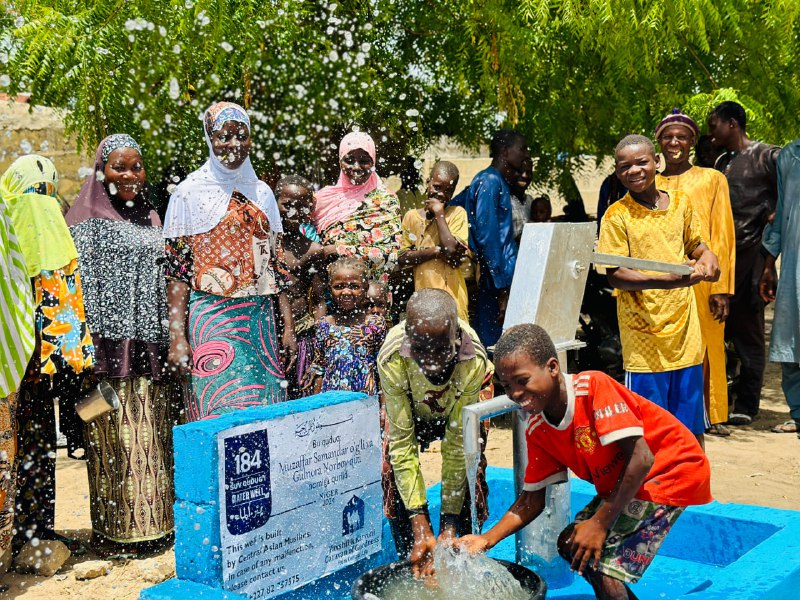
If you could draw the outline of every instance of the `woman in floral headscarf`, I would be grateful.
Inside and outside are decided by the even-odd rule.
[[[58,176],[52,161],[37,155],[28,155],[15,160],[0,180],[0,196],[7,206],[25,263],[26,275],[31,278],[35,305],[35,348],[18,394],[18,457],[15,549],[19,549],[29,539],[64,539],[54,533],[56,434],[54,400],[59,399],[62,431],[66,415],[75,416],[74,403],[81,392],[81,375],[91,370],[94,360],[94,350],[85,319],[81,281],[78,269],[77,252],[57,201]],[[68,431],[68,438],[73,437],[74,431]]]
[[[86,427],[91,516],[94,541],[101,553],[135,552],[168,540],[173,528],[172,437],[172,404],[178,387],[167,377],[164,369],[168,343],[166,290],[161,263],[164,254],[161,221],[146,198],[146,174],[138,142],[126,134],[115,134],[104,139],[97,149],[93,176],[88,177],[66,218],[79,253],[87,317],[96,352],[95,374],[110,383],[120,398],[120,408],[90,422]]]
[[[385,188],[375,169],[376,156],[375,143],[366,132],[351,132],[342,139],[339,149],[340,174],[336,184],[321,189],[316,196],[315,222],[323,244],[334,249],[338,255],[356,255],[366,260],[370,271],[370,278],[385,281],[395,265],[401,237],[401,224],[397,197]]]
[[[249,118],[243,108],[233,103],[219,102],[205,112],[203,123],[209,158],[200,169],[190,174],[173,192],[166,213],[163,233],[166,243],[170,335],[169,364],[182,373],[191,372],[193,396],[187,400],[187,418],[191,421],[213,417],[239,409],[283,401],[286,397],[285,369],[294,359],[297,350],[291,307],[284,290],[287,276],[282,255],[280,214],[272,190],[258,179],[250,161],[251,135]],[[276,299],[284,325],[283,344],[279,345],[275,309]]]

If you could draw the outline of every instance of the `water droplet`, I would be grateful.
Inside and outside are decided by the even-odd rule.
[[[169,83],[169,97],[174,100],[177,100],[180,96],[180,88],[178,80],[174,76]]]

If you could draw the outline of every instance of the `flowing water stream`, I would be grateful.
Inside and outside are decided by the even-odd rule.
[[[434,556],[436,575],[426,580],[416,580],[409,572],[393,577],[382,586],[379,595],[370,594],[367,600],[462,600],[466,597],[479,599],[528,600],[531,596],[531,592],[524,589],[503,565],[483,554],[473,555],[456,551],[444,544],[438,544]]]

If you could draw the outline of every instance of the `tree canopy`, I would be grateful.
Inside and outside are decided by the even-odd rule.
[[[553,177],[554,168],[573,169],[583,156],[606,156],[620,137],[629,132],[651,133],[656,122],[674,106],[683,108],[701,123],[716,102],[735,98],[747,108],[755,137],[780,144],[800,132],[800,85],[798,19],[800,4],[793,0],[445,0],[430,2],[411,0],[49,0],[6,1],[0,20],[0,86],[12,94],[29,91],[32,103],[68,109],[65,122],[83,147],[90,150],[108,133],[126,131],[141,140],[151,173],[175,162],[192,169],[207,155],[198,119],[205,107],[218,98],[239,101],[252,113],[256,169],[304,173],[324,183],[329,175],[312,169],[331,165],[339,135],[354,125],[371,132],[378,142],[384,170],[391,170],[401,156],[443,136],[474,147],[501,124],[517,128],[527,136],[538,163],[537,179]]]

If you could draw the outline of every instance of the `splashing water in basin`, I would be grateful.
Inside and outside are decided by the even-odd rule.
[[[451,547],[441,544],[436,547],[434,558],[436,575],[426,580],[418,580],[414,578],[407,563],[389,571],[384,579],[364,590],[360,597],[366,600],[460,600],[466,596],[478,598],[500,598],[508,600],[527,600],[544,596],[536,592],[543,592],[543,584],[534,590],[523,586],[506,565],[481,554],[472,556],[465,553],[457,553]]]

